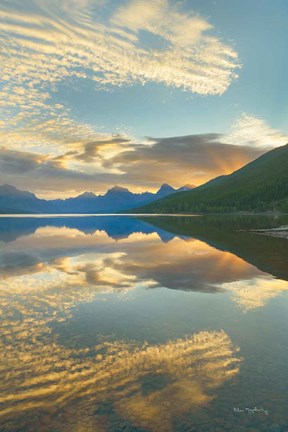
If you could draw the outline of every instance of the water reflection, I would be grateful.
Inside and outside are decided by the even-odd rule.
[[[257,278],[253,278],[249,280],[244,280],[231,283],[225,283],[220,286],[223,288],[229,290],[232,294],[232,299],[245,312],[264,307],[270,300],[276,297],[283,292],[288,290],[288,283],[285,281],[277,279],[267,276]]]
[[[260,235],[250,230],[260,229],[275,228],[288,224],[288,215],[274,217],[264,216],[226,216],[188,217],[146,218],[158,229],[165,229],[177,236],[183,235],[203,241],[211,246],[223,251],[228,251],[250,263],[262,271],[284,280],[288,281],[288,267],[287,263],[288,249],[288,242],[282,238],[276,238]]]
[[[202,241],[187,237],[176,237],[165,243],[160,241],[157,232],[148,234],[136,233],[130,235],[119,242],[111,240],[105,231],[87,235],[76,229],[52,227],[38,228],[35,234],[21,237],[5,246],[4,250],[0,253],[1,292],[2,299],[5,292],[25,292],[30,310],[34,309],[33,302],[38,305],[37,295],[41,294],[41,305],[47,300],[47,304],[61,302],[64,306],[66,296],[76,304],[80,301],[91,301],[98,292],[125,291],[141,286],[153,288],[162,287],[179,290],[217,293],[229,290],[233,294],[231,298],[242,309],[246,311],[264,306],[269,300],[288,289],[288,282],[276,279],[232,253],[217,249]]]
[[[218,387],[239,372],[240,359],[227,334],[223,332],[201,332],[186,338],[155,346],[128,344],[122,341],[104,342],[96,347],[78,350],[71,350],[59,345],[52,335],[29,334],[20,328],[14,330],[18,331],[18,343],[13,339],[1,346],[0,365],[4,379],[0,385],[1,418],[12,420],[8,425],[12,431],[21,426],[25,428],[27,419],[26,413],[37,415],[33,422],[34,430],[44,430],[45,422],[49,421],[49,427],[58,427],[62,430],[79,431],[77,423],[81,424],[81,430],[105,431],[110,422],[116,427],[120,418],[125,419],[133,425],[140,426],[152,431],[171,431],[173,418],[202,406],[212,400]],[[103,414],[103,403],[110,405],[109,410],[110,418]],[[46,334],[44,322],[35,323]],[[30,318],[29,323],[32,328],[35,324]],[[21,342],[19,338],[19,330],[21,334]],[[31,420],[28,416],[28,426]]]
[[[154,343],[129,339],[117,339],[98,334],[99,343],[94,346],[83,338],[81,347],[73,345],[73,334],[68,335],[64,345],[55,329],[55,324],[62,325],[72,318],[76,308],[81,304],[100,300],[102,293],[118,293],[123,297],[138,289],[153,290],[163,287],[175,290],[200,292],[209,295],[228,293],[231,300],[241,311],[250,312],[266,306],[268,302],[288,289],[288,283],[265,273],[236,254],[215,247],[219,234],[215,227],[205,227],[210,245],[204,240],[196,221],[184,228],[188,221],[178,221],[172,234],[164,234],[164,228],[152,225],[172,223],[169,219],[160,221],[153,218],[151,224],[137,220],[137,230],[121,228],[121,241],[113,239],[105,230],[94,229],[88,233],[76,226],[66,227],[38,222],[39,227],[19,235],[21,223],[18,223],[16,237],[11,233],[0,253],[0,336],[0,419],[7,431],[97,431],[124,430],[160,432],[176,430],[174,423],[191,425],[191,417],[185,417],[211,404],[217,397],[218,392],[225,383],[234,379],[239,373],[242,359],[228,332],[221,329],[221,319],[216,329],[204,329],[186,333],[181,337]],[[222,240],[233,246],[237,233],[222,230]],[[123,236],[125,229],[130,235]]]
[[[117,216],[92,216],[82,217],[77,215],[73,217],[58,216],[60,217],[22,217],[18,218],[0,217],[0,242],[8,243],[15,240],[20,237],[33,234],[41,228],[50,227],[54,227],[63,229],[68,228],[72,230],[76,229],[84,234],[89,235],[101,232],[105,232],[108,237],[117,240],[127,238],[132,234],[138,233],[145,234],[157,233],[160,239],[165,242],[177,236],[164,229],[156,227],[147,222],[136,218]]]

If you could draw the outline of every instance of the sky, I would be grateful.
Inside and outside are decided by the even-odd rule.
[[[100,193],[117,184],[136,192],[157,190],[163,182],[178,187],[186,184],[199,185],[219,175],[228,174],[264,153],[288,142],[287,26],[288,4],[287,0],[180,0],[29,0],[0,0],[0,139],[0,184],[7,183],[45,198],[76,196],[85,191]]]

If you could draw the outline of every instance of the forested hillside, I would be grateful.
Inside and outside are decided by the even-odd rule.
[[[287,145],[276,148],[231,174],[226,176],[219,177],[205,184],[190,191],[175,194],[145,206],[138,208],[134,213],[218,213],[237,212],[241,211],[254,212],[276,211],[288,212],[288,143]]]

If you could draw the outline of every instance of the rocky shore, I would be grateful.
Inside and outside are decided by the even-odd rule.
[[[253,232],[263,235],[267,235],[272,237],[288,239],[288,226],[282,226],[278,228],[268,229],[263,229],[253,230]]]

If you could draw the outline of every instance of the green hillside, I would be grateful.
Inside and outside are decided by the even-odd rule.
[[[219,177],[205,184],[190,191],[175,194],[134,210],[134,213],[223,213],[244,211],[249,212],[263,212],[273,210],[288,212],[288,144],[268,152],[257,159],[231,174],[226,176]]]

